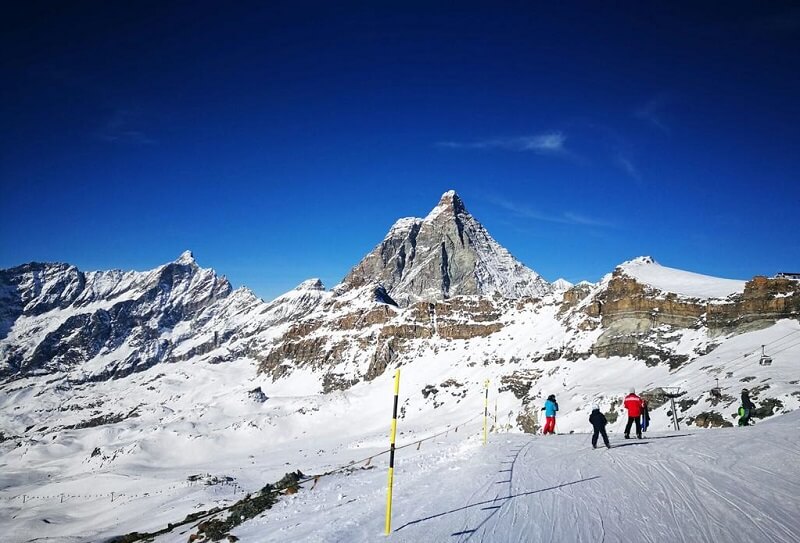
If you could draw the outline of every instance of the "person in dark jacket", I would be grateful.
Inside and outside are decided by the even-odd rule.
[[[593,427],[592,446],[596,449],[597,447],[598,435],[602,436],[606,447],[610,449],[610,443],[606,431],[607,419],[600,411],[598,405],[593,405],[589,420]]]
[[[756,407],[750,399],[749,396],[749,392],[746,388],[742,390],[741,398],[740,417],[738,424],[740,426],[745,426],[749,425],[749,421],[751,417],[753,411]]]
[[[642,400],[641,423],[641,428],[642,432],[646,432],[650,422],[649,410],[647,402],[643,397]]]

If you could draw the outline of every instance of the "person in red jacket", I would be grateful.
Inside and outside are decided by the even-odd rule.
[[[631,388],[629,393],[624,400],[624,406],[628,413],[628,420],[625,429],[624,436],[627,440],[630,436],[631,425],[635,424],[637,438],[642,439],[640,418],[643,408],[643,402],[642,398],[635,394],[635,389]]]

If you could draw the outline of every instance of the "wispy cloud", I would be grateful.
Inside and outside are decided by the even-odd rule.
[[[539,154],[566,154],[567,150],[565,145],[567,138],[562,132],[554,131],[535,135],[512,138],[501,138],[468,142],[445,141],[435,144],[439,147],[454,149],[501,149],[522,152],[533,152]]]
[[[638,168],[630,158],[621,155],[617,155],[615,161],[618,167],[623,171],[630,177],[640,182],[642,181],[642,177],[640,172]]]
[[[499,198],[490,198],[491,202],[517,217],[522,218],[545,222],[572,225],[598,227],[613,227],[611,223],[569,211],[566,211],[556,215],[543,213],[530,207]]]
[[[140,112],[132,110],[118,109],[111,114],[100,129],[97,134],[100,139],[107,142],[132,144],[137,145],[152,145],[158,142],[149,136],[144,130],[145,123]]]
[[[634,116],[640,120],[647,123],[656,128],[667,133],[671,131],[663,119],[663,111],[667,104],[672,100],[668,93],[659,93],[645,103],[634,110]]]

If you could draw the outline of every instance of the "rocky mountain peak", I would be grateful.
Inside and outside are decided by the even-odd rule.
[[[324,291],[325,287],[321,279],[317,278],[311,278],[300,283],[294,290],[301,291],[309,290],[320,291]]]
[[[560,278],[550,284],[552,284],[554,292],[563,292],[568,290],[574,286],[572,283],[562,278]]]
[[[442,195],[438,203],[428,215],[424,221],[432,220],[442,215],[449,217],[455,217],[459,215],[468,213],[463,201],[454,190],[449,190]]]
[[[618,268],[622,268],[634,266],[639,266],[653,264],[658,264],[652,256],[643,255],[630,260],[625,262],[618,266]]]
[[[196,261],[191,250],[186,250],[174,261],[176,264],[187,265],[197,265]]]
[[[540,296],[551,291],[550,285],[537,274],[518,261],[492,238],[486,230],[466,209],[464,203],[455,191],[451,190],[444,193],[437,204],[425,218],[404,218],[396,221],[384,238],[343,280],[344,287],[356,288],[371,283],[381,284],[392,298],[401,305],[422,301],[435,301],[461,295],[500,295],[505,297]]]

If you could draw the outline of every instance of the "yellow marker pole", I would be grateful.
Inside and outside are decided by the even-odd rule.
[[[389,535],[391,531],[391,517],[392,501],[393,479],[394,464],[395,442],[397,423],[397,415],[399,386],[400,370],[398,369],[395,374],[394,383],[394,389],[393,412],[390,436],[390,453],[388,477],[388,486],[385,525],[385,535]]]
[[[486,445],[487,441],[488,416],[488,402],[489,382],[488,378],[485,382],[485,399],[484,422],[484,445]]]

